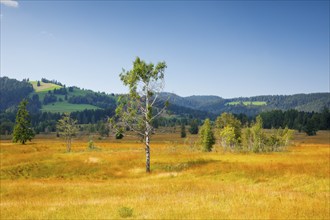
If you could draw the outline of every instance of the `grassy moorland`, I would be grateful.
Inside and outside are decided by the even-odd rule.
[[[153,136],[151,157],[152,171],[150,175],[144,172],[144,152],[142,144],[130,138],[119,141],[111,140],[94,140],[98,150],[87,150],[87,138],[80,138],[73,142],[73,153],[65,153],[65,146],[63,140],[40,136],[27,145],[14,144],[9,141],[1,140],[1,206],[0,219],[105,219],[126,217],[141,219],[280,219],[329,219],[330,189],[329,132],[320,132],[314,137],[308,137],[303,134],[296,134],[293,144],[285,152],[262,154],[246,154],[223,152],[217,147],[213,153],[199,152],[194,144],[195,137],[190,136],[186,139],[180,139],[178,134],[161,134]]]

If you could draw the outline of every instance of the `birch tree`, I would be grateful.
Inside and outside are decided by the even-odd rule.
[[[60,135],[64,137],[66,141],[66,145],[67,152],[70,152],[71,150],[71,145],[72,139],[76,134],[78,131],[77,124],[76,126],[77,121],[71,118],[70,115],[71,114],[65,113],[62,117],[58,122],[57,124],[57,128],[60,134]]]
[[[127,71],[123,69],[122,73],[120,74],[120,78],[124,85],[129,87],[129,94],[121,97],[118,101],[118,105],[116,109],[116,117],[111,119],[110,122],[113,127],[127,127],[132,131],[133,131],[143,138],[145,147],[146,163],[146,172],[150,172],[150,138],[153,130],[152,123],[153,120],[164,112],[167,104],[164,102],[159,102],[159,93],[164,89],[164,73],[167,66],[165,62],[160,62],[155,65],[151,63],[148,64],[144,61],[137,57],[133,63],[133,67],[131,70]]]

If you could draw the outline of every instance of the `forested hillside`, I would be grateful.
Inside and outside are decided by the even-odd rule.
[[[273,110],[288,110],[293,109],[306,112],[320,112],[325,107],[330,108],[330,93],[320,93],[287,95],[269,95],[250,97],[243,97],[228,99],[224,99],[217,96],[197,96],[181,97],[175,94],[163,92],[160,97],[164,100],[168,100],[172,107],[170,108],[173,113],[183,114],[193,112],[198,115],[209,115],[207,116],[217,115],[223,112],[230,112],[236,114],[242,113],[251,116],[258,114],[261,112]],[[1,106],[0,109],[2,111],[10,108],[14,108],[24,98],[29,98],[35,102],[35,110],[39,105],[41,111],[57,112],[82,110],[87,109],[105,109],[110,108],[114,109],[116,105],[116,96],[113,94],[109,94],[91,91],[72,86],[68,87],[55,80],[48,80],[44,78],[40,81],[35,81],[29,82],[26,80],[20,81],[6,77],[0,77]],[[64,111],[60,111],[61,107]],[[39,82],[39,88],[37,85]]]
[[[293,109],[306,112],[320,112],[325,107],[330,108],[330,93],[317,93],[307,94],[285,95],[270,95],[266,96],[244,97],[228,99],[223,99],[216,96],[197,96],[181,97],[175,94],[168,93],[164,93],[162,98],[168,98],[171,104],[190,108],[215,114],[219,114],[222,112],[230,112],[236,114],[242,113],[251,116],[258,114],[261,112],[273,110],[288,110]]]
[[[34,90],[31,84],[25,80],[21,81],[19,81],[15,79],[11,79],[7,77],[0,77],[0,97],[1,95],[0,102],[0,111],[3,111],[7,109],[12,109],[16,107],[23,98],[27,98]]]
[[[260,113],[264,121],[265,128],[289,126],[287,127],[302,130],[309,124],[312,128],[328,129],[330,122],[329,116],[330,98],[330,93],[299,94],[295,95],[279,96],[259,96],[247,98],[242,98],[224,99],[217,96],[199,96],[181,97],[175,94],[169,93],[160,94],[163,101],[169,100],[169,105],[165,115],[154,121],[154,126],[171,126],[183,124],[200,123],[207,118],[214,120],[223,112],[229,112],[235,114],[238,119],[244,124],[249,123]],[[67,87],[63,84],[55,80],[48,80],[44,78],[40,81],[35,81],[10,79],[6,77],[0,77],[0,84],[1,97],[0,102],[0,123],[1,121],[0,134],[11,133],[15,120],[15,116],[19,102],[24,98],[28,99],[28,109],[31,114],[33,126],[37,132],[55,131],[56,122],[61,116],[62,112],[71,112],[73,117],[77,120],[79,124],[93,124],[98,123],[97,129],[104,131],[104,124],[114,113],[116,106],[118,95],[102,93],[84,89],[73,86]]]

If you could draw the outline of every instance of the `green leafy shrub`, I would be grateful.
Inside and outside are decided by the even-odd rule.
[[[92,150],[95,149],[94,143],[93,140],[89,140],[88,145],[88,149]]]
[[[120,217],[124,218],[131,217],[133,214],[133,208],[123,206],[118,209],[118,210]]]

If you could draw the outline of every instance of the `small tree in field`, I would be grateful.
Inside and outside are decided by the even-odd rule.
[[[221,129],[220,134],[221,140],[221,144],[224,148],[226,150],[229,146],[231,150],[235,150],[233,149],[238,146],[238,141],[235,136],[235,128],[229,125],[228,125]]]
[[[197,119],[193,119],[190,124],[189,132],[192,134],[198,134],[199,129],[198,128],[198,123]]]
[[[152,63],[148,64],[144,61],[137,57],[133,64],[133,68],[129,71],[123,70],[120,76],[120,78],[124,85],[129,87],[129,92],[128,96],[125,96],[120,99],[116,112],[116,119],[118,119],[117,124],[113,117],[109,122],[115,127],[120,125],[122,126],[129,127],[130,130],[135,132],[143,138],[145,146],[146,162],[146,172],[150,172],[150,137],[153,129],[152,124],[153,120],[163,112],[167,104],[163,107],[160,106],[165,104],[163,103],[157,103],[159,93],[163,90],[164,84],[164,72],[167,66],[165,62],[159,62],[156,66]]]
[[[70,152],[71,150],[71,145],[72,139],[76,134],[78,130],[77,125],[76,126],[77,121],[72,119],[68,113],[65,113],[59,121],[58,120],[57,127],[60,135],[61,135],[65,138],[67,147],[67,152]]]
[[[265,134],[263,130],[263,123],[262,119],[260,115],[259,114],[256,118],[256,122],[254,124],[251,128],[252,142],[252,150],[255,152],[262,152],[264,151],[266,136],[265,138]]]
[[[185,126],[183,123],[181,126],[181,138],[185,138],[186,136],[186,131]]]
[[[22,143],[20,144],[24,144],[28,141],[31,141],[35,134],[34,133],[31,127],[31,125],[29,113],[27,110],[27,107],[28,101],[24,99],[19,105],[18,110],[16,117],[16,124],[14,128],[13,135],[13,142],[17,143],[18,142]]]
[[[308,136],[312,136],[316,135],[318,129],[317,128],[315,121],[313,119],[309,119],[306,125],[303,130],[305,131]]]
[[[200,130],[200,141],[202,145],[204,151],[208,152],[212,150],[212,148],[215,143],[215,138],[211,127],[210,120],[208,119],[206,119]]]
[[[241,126],[242,128],[241,122],[230,113],[227,113],[225,112],[220,115],[222,116],[217,117],[215,124],[216,129],[218,130],[218,135],[219,133],[221,137],[221,133],[227,133],[228,135],[228,131],[232,129],[234,133],[234,137],[236,141],[235,145],[238,145],[241,141]],[[227,127],[226,132],[222,131],[222,130],[226,128]],[[234,144],[233,142],[232,144]],[[229,128],[230,126],[230,129]]]

